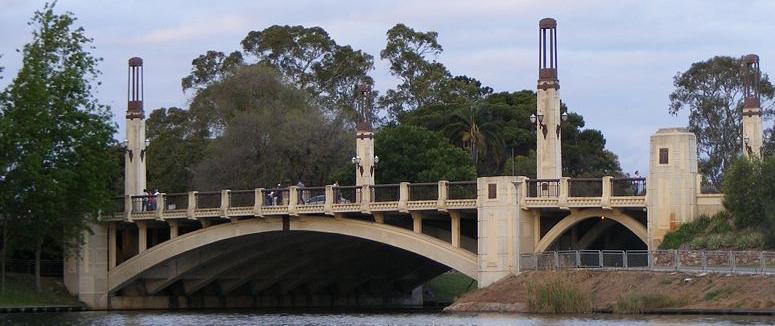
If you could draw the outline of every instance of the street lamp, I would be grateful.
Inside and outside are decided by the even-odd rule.
[[[544,115],[542,114],[534,115],[536,114],[531,114],[531,116],[529,117],[531,124],[536,124],[540,127],[544,137],[545,139],[547,132],[547,128],[546,124],[543,123]],[[568,118],[568,114],[567,113],[563,113],[560,118],[561,118],[561,122],[566,122]],[[560,125],[556,125],[556,133],[559,138],[560,130]]]

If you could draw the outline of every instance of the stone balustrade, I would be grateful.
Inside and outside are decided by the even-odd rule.
[[[194,219],[209,217],[229,218],[242,216],[327,215],[334,215],[342,213],[364,213],[396,211],[405,212],[425,210],[477,209],[476,181],[449,182],[440,181],[436,183],[409,183],[355,186],[295,187],[269,189],[259,188],[251,190],[227,190],[204,192],[192,191],[185,193],[168,194],[164,193],[157,196],[126,196],[115,200],[115,212],[111,215],[102,215],[102,221],[130,221],[149,220]]]
[[[520,177],[518,183],[520,187],[520,205],[523,209],[538,208],[557,208],[564,209],[575,208],[600,207],[605,209],[629,207],[646,207],[646,178],[616,178],[608,176],[600,178],[569,178],[565,177],[558,179],[531,179]]]

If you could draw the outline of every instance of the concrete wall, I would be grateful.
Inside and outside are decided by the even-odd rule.
[[[650,170],[647,182],[648,238],[648,249],[656,249],[666,233],[675,229],[682,224],[693,220],[697,215],[697,172],[698,174],[696,136],[683,128],[668,128],[659,130],[651,136],[650,147]]]
[[[723,203],[724,194],[697,194],[697,208],[696,212],[697,216],[704,215],[711,216],[717,213],[725,210]]]
[[[516,177],[503,176],[505,177],[489,177],[479,178],[477,183],[478,193],[478,269],[478,287],[484,287],[512,273],[518,272],[520,247],[520,210],[518,209]]]
[[[108,229],[106,225],[102,224],[92,224],[91,227],[93,234],[86,234],[85,242],[78,257],[70,257],[65,261],[64,272],[64,282],[67,288],[70,293],[77,296],[79,300],[87,305],[91,309],[100,310],[109,308],[108,289]]]

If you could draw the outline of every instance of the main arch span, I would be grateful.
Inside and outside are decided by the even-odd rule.
[[[217,278],[217,271],[225,272],[229,269],[212,267],[228,265],[228,261],[213,265],[220,255],[215,248],[228,242],[232,251],[241,252],[234,249],[240,245],[249,248],[255,236],[288,233],[317,233],[362,239],[400,249],[456,270],[474,279],[477,279],[477,258],[476,254],[425,234],[421,234],[391,225],[351,219],[336,219],[324,216],[303,216],[299,217],[248,219],[213,226],[189,233],[161,243],[126,261],[108,273],[108,293],[116,293],[138,280],[144,279],[146,294],[152,294],[172,285],[186,275],[201,269],[199,265],[211,264],[207,269],[210,270],[209,280]],[[311,251],[312,254],[324,252],[328,247],[334,247],[340,252],[347,252],[348,245],[341,243],[331,242]],[[254,250],[243,250],[241,256],[233,259],[242,259],[249,263],[244,256],[253,254],[257,257],[262,256],[257,253],[263,246],[256,240]],[[283,257],[290,266],[298,266],[298,269],[314,269],[310,262],[292,262],[293,257]],[[243,275],[242,282],[235,280],[227,286],[229,291],[249,281],[249,275]],[[284,238],[283,242],[289,242],[293,245],[293,239]],[[294,244],[299,245],[306,240],[300,239]],[[265,272],[277,274],[278,270],[269,270]],[[283,251],[279,250],[273,255],[282,255]],[[247,269],[255,273],[261,272],[254,269]],[[313,238],[306,242],[316,242]],[[175,266],[166,268],[165,264]],[[379,250],[378,246],[371,251]]]

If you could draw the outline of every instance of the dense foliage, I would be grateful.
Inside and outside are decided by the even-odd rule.
[[[189,110],[164,109],[151,113],[147,124],[151,143],[149,150],[149,185],[168,193],[191,189],[247,188],[302,181],[309,185],[337,182],[344,184],[354,183],[353,168],[348,159],[354,155],[355,89],[358,84],[372,84],[373,56],[347,45],[337,44],[323,28],[275,25],[262,30],[249,32],[241,43],[242,50],[229,53],[211,50],[193,60],[191,73],[182,79],[183,90],[193,92]],[[370,96],[376,99],[372,118],[376,123],[375,153],[382,159],[376,171],[377,183],[435,181],[442,179],[472,179],[479,175],[521,174],[535,177],[535,130],[528,117],[536,110],[536,94],[530,91],[496,93],[473,77],[453,75],[437,58],[442,52],[437,33],[418,31],[399,23],[387,32],[386,46],[379,54],[400,83],[381,96],[374,90]],[[584,122],[580,115],[571,112],[569,120],[563,126],[564,173],[570,176],[596,176],[621,174],[616,156],[605,148],[605,140],[598,130],[583,130]]]
[[[684,224],[674,231],[666,234],[660,248],[669,249],[675,249],[682,246],[694,249],[758,249],[775,247],[775,157],[765,157],[764,159],[754,158],[750,159],[744,158],[737,158],[726,171],[723,188],[725,212],[721,212],[711,217],[701,216],[689,223]]]
[[[112,137],[115,132],[109,109],[96,100],[93,88],[99,74],[97,64],[100,60],[90,53],[92,40],[87,37],[83,28],[74,26],[76,19],[71,13],[56,14],[52,4],[48,4],[40,11],[36,11],[29,24],[34,28],[31,41],[22,48],[23,61],[21,69],[2,95],[2,115],[0,119],[0,147],[0,210],[4,216],[4,234],[13,236],[17,247],[33,251],[37,262],[36,269],[39,290],[39,263],[44,245],[56,244],[68,253],[74,253],[82,243],[83,233],[102,208],[109,207],[111,181],[117,172],[116,156],[111,155],[111,148],[115,143]]]
[[[712,188],[720,189],[723,183],[723,173],[731,164],[739,154],[742,148],[742,140],[743,74],[741,59],[723,56],[717,56],[705,61],[694,63],[687,71],[677,74],[674,78],[675,90],[669,95],[670,103],[669,112],[675,115],[684,110],[689,112],[689,130],[697,136],[697,140],[700,170]],[[766,118],[772,115],[771,101],[775,95],[775,88],[770,82],[767,75],[763,74],[760,81],[763,115]],[[765,147],[773,147],[770,143]]]

